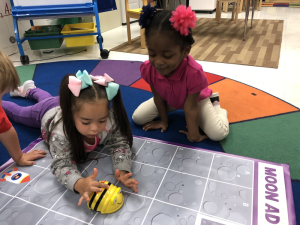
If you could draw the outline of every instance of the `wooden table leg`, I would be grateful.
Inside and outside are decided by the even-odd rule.
[[[246,7],[245,16],[245,21],[244,36],[244,40],[243,38],[244,42],[246,38],[247,27],[248,19],[250,7],[250,0],[246,0],[247,2],[247,3],[245,7]]]
[[[131,44],[131,33],[130,24],[130,20],[128,16],[126,16],[126,21],[127,29],[128,43],[129,44]]]
[[[237,23],[238,15],[240,6],[239,8],[239,1],[235,2],[232,3],[236,6],[235,9],[235,23]]]
[[[239,3],[240,3],[239,12],[241,13],[243,8],[243,4],[244,0],[240,0]]]
[[[233,5],[232,16],[231,20],[234,20],[235,24],[236,22],[235,18],[236,8],[236,2],[233,2]]]
[[[228,12],[229,4],[229,2],[224,2],[223,6],[223,10],[226,14]]]
[[[140,35],[141,39],[141,48],[144,49],[146,48],[145,33],[145,29],[140,28],[141,37]]]

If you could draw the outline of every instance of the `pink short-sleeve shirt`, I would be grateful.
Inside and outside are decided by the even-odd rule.
[[[198,102],[206,98],[211,96],[212,90],[208,86],[209,84],[201,65],[196,62],[189,54],[182,62],[179,66],[169,78],[167,78],[159,74],[154,67],[150,64],[149,60],[144,62],[141,66],[141,75],[144,80],[151,86],[155,89],[158,94],[166,101],[168,105],[176,109],[183,109],[186,98],[188,94],[194,94],[200,92]]]

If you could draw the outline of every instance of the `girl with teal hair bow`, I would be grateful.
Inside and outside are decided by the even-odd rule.
[[[61,82],[59,97],[53,97],[48,93],[38,88],[36,88],[33,81],[26,81],[23,86],[19,87],[18,91],[11,92],[11,96],[19,96],[37,100],[37,104],[27,107],[21,107],[11,102],[3,102],[3,108],[8,116],[16,122],[22,123],[29,126],[41,128],[43,140],[48,144],[50,152],[53,158],[51,166],[51,170],[59,182],[67,188],[81,195],[78,205],[84,200],[89,201],[89,195],[93,192],[101,192],[103,188],[108,188],[108,185],[95,180],[98,173],[96,167],[91,175],[85,178],[82,176],[77,167],[78,163],[88,160],[88,153],[93,151],[99,145],[104,144],[111,153],[115,178],[125,185],[137,192],[137,188],[138,182],[132,178],[131,168],[132,164],[131,155],[131,150],[133,139],[128,118],[123,103],[119,87],[110,76],[106,74],[103,76],[90,76],[87,71],[78,71],[76,75],[66,75]]]

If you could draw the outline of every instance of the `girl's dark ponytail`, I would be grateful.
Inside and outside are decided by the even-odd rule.
[[[121,93],[119,89],[118,92],[116,96],[112,99],[112,106],[114,114],[114,118],[117,125],[117,128],[120,129],[121,132],[123,136],[127,137],[130,147],[132,147],[133,139],[133,138],[129,122],[127,114],[123,103]]]
[[[68,140],[71,146],[73,155],[73,159],[76,163],[77,162],[83,161],[87,159],[87,156],[84,150],[85,149],[84,144],[84,142],[82,136],[78,131],[76,128],[73,116],[73,112],[72,110],[76,104],[76,98],[69,89],[68,86],[69,80],[69,76],[76,76],[73,74],[69,75],[66,75],[63,79],[61,83],[60,90],[60,106],[62,110],[62,115],[63,129],[64,133]]]

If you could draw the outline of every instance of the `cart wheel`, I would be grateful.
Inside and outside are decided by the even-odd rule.
[[[29,64],[29,57],[26,55],[22,56],[20,56],[20,60],[22,64],[22,65],[26,65]]]
[[[10,37],[9,39],[12,44],[14,44],[16,41],[15,37],[11,36]]]
[[[99,43],[99,36],[96,37],[97,43]],[[104,40],[102,36],[101,35],[102,42],[102,44]]]
[[[107,59],[109,55],[109,51],[105,49],[101,49],[103,50],[99,50],[101,51],[100,54],[101,58],[106,59]]]

